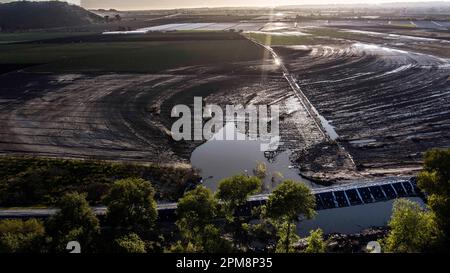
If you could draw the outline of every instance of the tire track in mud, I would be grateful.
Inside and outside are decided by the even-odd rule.
[[[4,129],[0,143],[0,151],[8,153],[47,155],[65,157],[90,158],[154,162],[187,162],[171,151],[168,144],[170,135],[157,122],[158,116],[151,113],[149,103],[153,102],[151,98],[170,94],[170,89],[177,90],[176,86],[188,78],[187,76],[159,75],[115,75],[85,76],[65,86],[54,88],[48,85],[46,90],[39,86],[40,95],[2,109],[0,124]]]
[[[399,50],[371,44],[351,43],[343,45],[318,45],[303,47],[279,47],[274,49],[286,62],[289,70],[294,74],[301,75],[296,81],[311,101],[326,118],[331,121],[339,135],[342,143],[353,156],[361,171],[376,174],[382,172],[402,172],[405,168],[419,169],[423,152],[431,147],[450,147],[450,111],[448,106],[450,101],[450,60],[429,55]]]
[[[198,95],[206,97],[224,90],[229,95],[234,89],[239,90],[245,89],[248,81],[252,82],[259,78],[260,72],[247,67],[251,65],[256,67],[260,64],[246,62],[243,66],[244,75],[217,73],[218,67],[197,69],[195,73],[189,72],[191,68],[179,69],[175,73],[147,75],[141,74],[121,74],[79,75],[73,79],[65,75],[38,75],[36,84],[31,81],[36,74],[7,76],[2,78],[5,82],[12,81],[10,88],[0,87],[0,98],[13,102],[0,109],[0,125],[5,129],[1,131],[0,153],[49,156],[54,157],[89,158],[125,161],[155,162],[168,164],[173,163],[189,163],[191,152],[203,142],[176,142],[172,139],[170,131],[173,120],[170,116],[171,108],[178,104],[192,105],[194,96]],[[18,78],[24,82],[24,86],[16,86]],[[61,78],[68,78],[64,84],[58,84]],[[260,90],[250,90],[255,95]]]
[[[286,80],[298,101],[301,105],[295,106],[298,111],[305,111],[310,120],[320,132],[323,138],[316,139],[316,143],[312,146],[297,152],[293,159],[300,167],[303,176],[316,181],[334,182],[345,179],[354,179],[360,176],[356,171],[356,166],[351,154],[347,152],[346,148],[340,144],[338,135],[328,121],[324,118],[310,101],[297,82],[297,77],[293,76],[288,68],[272,47],[261,43],[251,38],[245,37],[257,45],[265,49],[282,70],[284,79]],[[298,123],[298,131],[305,136],[305,128],[302,128],[305,124]],[[294,151],[300,149],[297,146]]]

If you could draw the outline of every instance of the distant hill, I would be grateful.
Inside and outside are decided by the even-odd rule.
[[[56,1],[40,2],[19,1],[4,4],[0,4],[0,28],[3,30],[18,30],[37,29],[61,27],[70,27],[91,24],[97,22],[101,22],[103,18],[78,6]]]

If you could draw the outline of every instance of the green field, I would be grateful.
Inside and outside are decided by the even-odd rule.
[[[0,33],[0,44],[15,43],[20,42],[24,42],[50,39],[61,38],[94,34],[90,32],[18,32],[16,33]]]
[[[262,50],[249,41],[243,38],[235,39],[230,39],[225,35],[221,41],[216,35],[212,35],[213,39],[209,40],[204,37],[200,39],[185,37],[181,40],[169,40],[160,35],[159,40],[145,41],[147,40],[123,41],[119,36],[117,41],[102,42],[100,35],[98,41],[79,42],[67,41],[50,43],[0,44],[0,64],[39,64],[28,70],[35,72],[157,72],[180,67],[202,65],[230,63],[242,61],[260,60],[263,54]],[[173,39],[173,33],[169,37]]]
[[[312,37],[307,35],[303,36],[289,35],[282,35],[278,34],[274,35],[261,33],[250,33],[252,32],[244,34],[246,35],[246,36],[259,42],[263,44],[274,46],[291,45],[301,45],[309,43],[311,41]]]

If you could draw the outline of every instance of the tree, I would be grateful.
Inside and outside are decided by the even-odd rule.
[[[142,179],[132,178],[130,179],[124,179],[115,182],[105,200],[107,207],[108,205],[106,219],[107,223],[115,230],[120,233],[135,233],[141,237],[145,237],[149,235],[154,227],[157,217],[157,206],[154,197],[154,190],[151,183]]]
[[[305,253],[325,253],[326,251],[326,245],[323,238],[323,231],[320,229],[313,231],[310,232],[310,236],[307,239],[307,248],[305,249]]]
[[[275,221],[274,225],[276,229],[276,236],[278,239],[278,243],[277,241],[275,252],[278,253],[290,253],[295,252],[295,249],[291,242],[295,242],[300,240],[300,236],[297,235],[296,230],[296,226],[291,224],[291,222],[287,221]]]
[[[260,191],[262,183],[260,179],[256,177],[251,177],[244,175],[238,175],[222,180],[219,184],[218,190],[215,196],[222,201],[223,206],[225,210],[225,215],[228,220],[232,222],[236,215],[237,211],[247,204],[247,200],[251,195],[256,193]]]
[[[217,214],[218,203],[210,190],[203,186],[199,186],[193,190],[186,193],[183,197],[179,199],[176,213],[179,220],[182,219],[186,221],[187,228],[195,228],[199,226],[204,226],[210,223],[214,218]]]
[[[213,223],[213,221],[217,215],[218,203],[212,192],[203,186],[200,186],[195,189],[186,193],[179,201],[176,214],[177,214],[177,219],[176,224],[179,229],[184,241],[177,243],[179,245],[172,248],[176,251],[180,251],[180,246],[182,246],[183,251],[216,253],[219,252],[228,252],[230,249],[229,245],[226,240],[221,237],[220,231]]]
[[[42,247],[42,243],[45,237],[45,230],[43,224],[39,221],[35,219],[25,221],[19,220],[6,220],[0,221],[0,253],[22,253],[43,252]]]
[[[436,216],[437,224],[444,233],[443,235],[448,243],[450,240],[450,149],[444,150],[439,150],[435,149],[427,152],[425,156],[424,165],[424,170],[418,175],[418,187],[428,195],[428,204],[429,206]]]
[[[249,217],[246,217],[239,213],[240,209],[246,206],[249,196],[258,192],[261,190],[261,180],[256,177],[251,177],[244,175],[238,175],[222,180],[219,184],[218,191],[216,195],[222,202],[229,229],[233,232],[233,236],[238,248],[245,243],[249,231],[244,226],[244,224]]]
[[[395,202],[391,219],[388,225],[390,229],[388,236],[383,241],[384,248],[386,252],[413,253],[422,252],[430,249],[435,245],[440,233],[436,224],[434,214],[421,208],[419,204],[405,199],[400,199]]]
[[[232,246],[230,241],[223,238],[222,235],[221,230],[213,224],[208,224],[204,229],[202,233],[202,240],[203,251],[207,253],[228,253],[232,252]]]
[[[86,200],[86,194],[70,193],[63,196],[58,203],[59,212],[57,213],[48,220],[46,224],[46,229],[48,234],[51,238],[51,246],[54,251],[64,251],[68,242],[73,241],[78,241],[81,245],[83,251],[90,251],[94,250],[93,243],[100,231],[99,221]]]
[[[291,236],[294,236],[292,230],[292,224],[306,218],[307,219],[311,219],[315,214],[315,198],[308,187],[303,184],[291,180],[287,180],[282,183],[270,196],[266,206],[265,216],[270,218],[280,223],[287,223],[286,230],[286,234],[284,242],[284,248],[286,253],[290,253],[291,240]]]
[[[261,190],[261,180],[256,177],[252,177],[244,175],[238,175],[222,180],[219,184],[218,191],[216,195],[218,198],[230,206],[235,208],[239,206],[243,205],[247,202],[247,198],[251,195],[256,193]]]
[[[115,251],[119,253],[146,253],[146,247],[145,242],[141,240],[141,239],[138,235],[134,233],[130,233],[130,234],[125,235],[118,238],[114,240]]]
[[[280,229],[276,227],[276,224],[270,219],[264,216],[264,210],[262,207],[261,209],[259,222],[250,224],[248,229],[249,239],[252,242],[257,246],[263,246],[263,248],[258,248],[264,252],[273,252],[275,246],[277,246],[277,242],[281,237],[279,233]],[[278,245],[283,245],[282,243]]]

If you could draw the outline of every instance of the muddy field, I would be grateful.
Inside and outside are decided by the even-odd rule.
[[[450,60],[445,58],[450,53],[448,41],[443,40],[353,31],[352,34],[360,34],[359,39],[355,36],[349,39],[331,37],[328,44],[274,47],[296,78],[300,87],[320,113],[334,126],[339,136],[338,142],[349,151],[361,175],[402,174],[414,174],[415,170],[419,169],[424,151],[436,147],[450,147],[450,117]]]
[[[241,38],[222,41],[226,43],[238,42],[240,51],[218,50],[217,43],[221,41],[215,35],[209,45],[214,45],[206,56],[194,49],[194,55],[179,51],[183,42],[172,32],[162,45],[175,43],[163,51],[171,62],[153,69],[155,57],[143,51],[134,51],[125,70],[116,71],[114,62],[127,55],[126,43],[143,43],[142,39],[128,38],[120,40],[121,48],[115,52],[122,54],[108,64],[107,54],[102,52],[101,59],[95,60],[98,56],[83,55],[74,59],[52,59],[46,64],[11,64],[11,57],[6,55],[3,67],[33,67],[0,75],[0,122],[1,130],[0,153],[7,154],[165,163],[169,164],[188,163],[192,152],[203,142],[175,142],[169,133],[174,120],[170,116],[171,109],[180,103],[192,106],[194,96],[202,96],[206,104],[279,104],[281,108],[281,151],[292,151],[291,162],[307,177],[327,182],[369,178],[381,175],[411,175],[419,169],[423,152],[431,147],[450,147],[450,82],[449,43],[444,39],[410,36],[380,30],[369,32],[365,29],[292,27],[266,31],[277,36],[287,32],[290,38],[274,39],[290,46],[270,44],[313,106],[334,128],[339,137],[336,141],[330,140],[283,76],[283,71],[263,48]],[[78,54],[77,47],[98,47],[101,42],[114,43],[114,37],[103,37],[100,41],[87,35],[79,45],[74,45],[72,38],[19,45],[29,54],[40,51],[27,48],[50,48],[68,45]],[[68,72],[74,63],[83,69]],[[158,42],[156,38],[147,38],[146,43]],[[157,62],[164,63],[165,56],[158,56]],[[183,65],[176,66],[177,57]],[[196,43],[189,39],[191,46]]]
[[[21,154],[57,157],[84,158],[165,163],[169,164],[189,163],[191,151],[201,143],[177,143],[173,141],[170,132],[173,121],[170,117],[171,109],[178,104],[192,105],[194,96],[206,97],[217,92],[229,93],[248,88],[255,96],[257,92],[266,88],[262,83],[260,76],[280,78],[280,73],[273,64],[262,60],[262,50],[243,38],[228,40],[229,34],[220,34],[223,43],[227,43],[233,48],[232,43],[236,41],[241,53],[210,44],[219,40],[215,34],[209,35],[211,39],[194,40],[184,35],[174,41],[165,37],[160,41],[152,40],[150,46],[154,43],[161,48],[166,48],[156,60],[152,55],[142,54],[130,63],[132,72],[137,65],[153,71],[145,73],[113,73],[106,71],[70,74],[59,72],[53,57],[47,59],[42,55],[38,56],[48,63],[40,65],[36,64],[24,70],[6,73],[0,76],[0,98],[1,102],[0,115],[1,132],[0,151],[4,154]],[[74,61],[91,68],[91,58],[75,55],[72,59],[64,60],[65,67],[71,68]],[[210,46],[211,52],[199,55],[183,53],[190,50],[183,45],[194,46]],[[270,84],[272,88],[284,93],[286,85],[283,81],[278,80]],[[66,46],[66,40],[55,40],[47,43],[54,47]],[[41,43],[23,45],[36,52]],[[111,66],[107,63],[101,64],[100,69]],[[162,67],[170,67],[164,70],[156,63],[164,63]],[[85,49],[90,43],[84,42]],[[13,67],[10,63],[4,67]],[[118,55],[111,55],[112,60]]]
[[[205,96],[217,90],[234,89],[247,84],[237,77],[214,74],[205,75],[173,74],[137,75],[133,74],[87,75],[49,75],[45,76],[25,73],[2,76],[2,82],[11,82],[9,86],[2,86],[2,109],[0,110],[2,131],[2,138],[0,148],[3,153],[28,153],[46,156],[58,156],[66,157],[174,163],[179,162],[188,162],[192,145],[172,142],[170,132],[171,125],[170,112],[173,106],[181,103],[192,104],[194,95]],[[23,92],[17,93],[17,82],[23,82]]]

